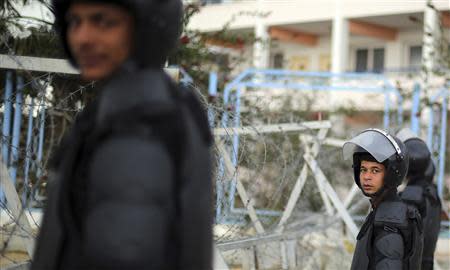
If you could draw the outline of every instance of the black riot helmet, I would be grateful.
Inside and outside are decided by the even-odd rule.
[[[103,3],[114,4],[124,8],[132,14],[135,20],[134,39],[134,48],[129,60],[134,65],[138,68],[155,67],[159,68],[163,67],[169,52],[177,45],[182,29],[182,16],[183,10],[181,0],[52,0],[52,9],[55,16],[55,27],[60,36],[62,43],[71,63],[75,66],[77,66],[68,46],[67,39],[67,24],[65,19],[66,13],[72,4],[76,2],[89,3]]]
[[[386,169],[383,189],[394,189],[401,184],[407,173],[408,169],[408,155],[406,147],[401,141],[401,140],[380,129],[371,128],[363,131],[352,139],[344,143],[343,149],[344,159],[349,160],[351,157],[353,162],[354,178],[355,182],[361,189],[360,178],[360,166],[362,160],[375,161],[384,165]]]
[[[431,154],[428,147],[425,142],[416,135],[409,129],[402,129],[398,134],[397,132],[397,136],[406,146],[408,151],[409,159],[409,168],[407,176],[409,178],[410,182],[424,177],[424,174],[428,166],[431,161]]]

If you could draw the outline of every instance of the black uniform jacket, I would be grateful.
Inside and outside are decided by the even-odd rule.
[[[422,228],[422,224],[418,210],[414,207],[410,207],[400,199],[395,190],[387,190],[380,197],[373,200],[372,202],[373,209],[366,219],[357,237],[357,243],[352,262],[351,270],[365,270],[369,269],[382,270],[420,270],[423,244]]]
[[[416,178],[409,181],[413,184],[409,184],[401,194],[401,198],[407,203],[417,208],[421,215],[423,222],[424,240],[422,264],[422,270],[432,270],[434,263],[434,254],[440,230],[441,216],[440,218],[442,208],[437,189],[435,185],[425,180],[424,177],[414,177]]]
[[[188,89],[182,89],[174,84],[162,70],[143,70],[136,73],[120,74],[104,84],[96,101],[88,105],[77,118],[76,122],[55,156],[47,206],[31,270],[147,269],[187,269],[198,270],[211,268],[212,233],[211,192],[211,166],[210,145],[212,140],[205,114],[196,96]]]

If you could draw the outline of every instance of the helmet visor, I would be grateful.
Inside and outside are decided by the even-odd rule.
[[[352,158],[354,153],[359,152],[363,152],[362,148],[371,155],[380,163],[381,163],[397,152],[396,150],[388,138],[384,135],[379,132],[371,130],[366,130],[361,133],[349,141],[345,142],[343,148],[343,155],[345,160],[348,160]]]

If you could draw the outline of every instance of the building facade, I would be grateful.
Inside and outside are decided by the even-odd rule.
[[[433,0],[429,6],[425,0],[393,0],[389,1],[379,0],[275,0],[234,1],[230,0],[202,0],[203,6],[198,14],[193,17],[188,27],[205,32],[219,31],[228,23],[230,31],[244,33],[254,33],[255,37],[264,42],[258,42],[243,49],[253,59],[247,65],[262,68],[278,68],[296,70],[346,72],[395,72],[420,69],[424,59],[431,62],[439,61],[439,56],[434,53],[430,57],[430,51],[437,51],[436,44],[442,42],[441,35],[448,41],[450,37],[450,0]],[[424,34],[424,29],[432,33],[431,37]]]

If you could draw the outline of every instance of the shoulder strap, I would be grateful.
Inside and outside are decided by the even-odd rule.
[[[420,233],[422,233],[423,229],[422,218],[419,211],[416,207],[412,205],[408,205],[407,207],[408,219],[414,223],[417,227]]]
[[[424,191],[422,187],[421,186],[409,185],[411,186],[406,186],[406,187],[400,195],[401,199],[409,203],[414,203],[412,204],[420,205],[420,204],[423,200]]]
[[[407,205],[400,201],[388,201],[386,202],[382,202],[378,207],[376,211],[375,218],[375,224],[380,223],[389,223],[399,225],[404,225],[407,221]]]

